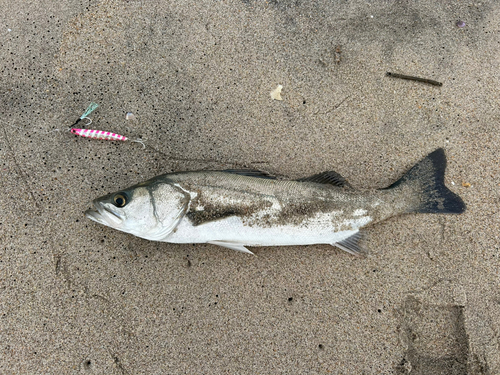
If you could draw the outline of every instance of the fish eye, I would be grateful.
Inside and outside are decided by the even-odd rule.
[[[128,203],[126,195],[123,193],[118,193],[113,197],[114,205],[118,207],[123,207]]]

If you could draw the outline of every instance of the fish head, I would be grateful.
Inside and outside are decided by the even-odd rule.
[[[167,183],[160,183],[152,181],[141,184],[94,199],[93,204],[96,210],[90,209],[85,212],[86,217],[96,222],[133,235],[147,239],[157,241],[164,240],[175,228],[185,215],[189,202],[189,195],[177,187]]]

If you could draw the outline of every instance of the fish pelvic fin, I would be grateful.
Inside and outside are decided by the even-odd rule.
[[[383,190],[401,190],[402,195],[414,197],[410,199],[411,203],[406,208],[406,212],[423,213],[460,214],[464,212],[467,207],[461,198],[446,187],[444,183],[444,176],[447,162],[444,150],[439,148],[424,158],[413,167],[400,179],[385,189]]]
[[[246,248],[243,244],[230,242],[224,241],[210,241],[206,243],[216,245],[238,251],[246,253],[253,255],[255,255],[255,254]]]

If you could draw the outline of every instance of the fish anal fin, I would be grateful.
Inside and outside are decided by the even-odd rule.
[[[210,241],[206,243],[216,245],[238,251],[246,253],[253,255],[255,255],[255,254],[246,248],[243,244],[224,241]]]
[[[328,171],[311,176],[295,180],[302,182],[311,182],[323,184],[329,184],[335,186],[347,188],[352,188],[350,184],[346,180],[345,178],[338,173],[334,171]]]
[[[358,256],[363,256],[367,254],[367,251],[363,248],[359,246],[359,242],[364,236],[362,232],[359,231],[347,238],[339,242],[331,244],[351,254]]]

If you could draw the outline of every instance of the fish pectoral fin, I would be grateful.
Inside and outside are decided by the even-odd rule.
[[[243,244],[224,241],[209,241],[207,243],[224,247],[237,251],[239,251],[250,254],[255,255],[255,254],[247,249]]]
[[[366,255],[367,251],[358,244],[359,240],[363,238],[364,234],[359,231],[347,238],[339,242],[331,244],[351,254],[358,256]]]

